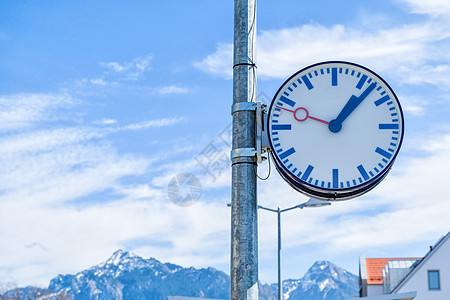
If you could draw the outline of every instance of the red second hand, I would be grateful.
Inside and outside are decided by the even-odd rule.
[[[276,107],[290,112],[295,113],[294,111],[284,108],[280,106],[276,106]]]
[[[308,111],[306,108],[302,107],[297,108],[295,111],[284,108],[280,106],[276,106],[277,108],[285,110],[290,112],[293,113],[294,117],[297,121],[302,122],[309,118],[310,119],[320,122],[327,125],[330,123],[328,122],[323,120],[310,116]],[[302,110],[306,113],[306,117],[302,119],[297,118],[296,113],[300,110]]]
[[[328,122],[323,120],[310,116],[308,116],[309,118],[319,122],[323,123],[327,125],[330,123]]]

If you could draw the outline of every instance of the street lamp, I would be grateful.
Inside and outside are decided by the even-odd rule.
[[[307,202],[291,207],[284,209],[280,209],[279,207],[276,209],[267,208],[260,205],[258,205],[258,209],[261,209],[277,213],[278,221],[278,300],[282,300],[282,292],[281,269],[281,213],[298,208],[302,209],[306,207],[318,207],[322,206],[331,205],[331,203],[326,201],[318,200],[311,197]]]

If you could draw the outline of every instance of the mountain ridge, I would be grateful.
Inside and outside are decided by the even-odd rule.
[[[28,287],[12,290],[4,294],[6,299],[37,299],[42,300],[67,299],[82,300],[93,299],[97,300],[110,299],[138,299],[167,300],[169,296],[198,297],[204,298],[229,299],[230,276],[225,273],[212,267],[197,269],[193,267],[186,268],[172,263],[163,263],[154,258],[143,258],[133,253],[118,249],[108,259],[96,265],[75,274],[61,274],[52,279],[47,289],[38,289],[34,287]],[[319,261],[314,263],[301,279],[288,279],[283,281],[283,292],[285,300],[298,300],[302,299],[317,300],[331,300],[344,299],[356,295],[358,290],[357,276],[327,261]],[[277,300],[277,284],[259,284],[259,299],[264,300]]]

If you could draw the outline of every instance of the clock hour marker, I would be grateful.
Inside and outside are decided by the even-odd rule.
[[[281,101],[288,105],[292,107],[294,107],[296,103],[293,101],[289,99],[284,96],[281,96],[280,101]]]
[[[313,86],[310,81],[308,77],[305,75],[301,77],[306,86],[307,86],[308,90],[310,90],[314,87]]]
[[[272,126],[272,130],[291,130],[291,124],[273,124]]]
[[[384,103],[390,99],[389,95],[387,95],[383,96],[383,97],[379,99],[374,102],[375,105],[378,106]]]
[[[375,151],[377,153],[383,156],[388,159],[390,159],[392,155],[388,152],[378,147],[377,147]]]
[[[368,75],[363,75],[356,86],[357,89],[361,89],[363,86],[368,77],[366,76]]]
[[[291,148],[287,150],[280,154],[279,153],[279,157],[282,161],[284,159],[290,155],[296,152],[295,151],[295,150],[292,146]]]
[[[369,178],[369,177],[366,171],[362,165],[359,165],[357,168],[358,170],[362,176],[364,180],[368,180]]]
[[[337,86],[338,84],[337,69],[338,68],[332,68],[332,86]]]
[[[313,166],[309,165],[305,171],[302,177],[300,178],[304,181],[307,181],[309,176],[314,168]]]
[[[339,170],[337,169],[333,169],[332,172],[333,188],[338,188],[339,177],[338,172],[339,174]]]
[[[379,129],[399,129],[399,124],[379,124]]]

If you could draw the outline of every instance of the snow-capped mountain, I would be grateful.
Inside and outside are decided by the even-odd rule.
[[[106,261],[74,275],[59,275],[52,279],[47,289],[40,289],[29,287],[13,290],[6,293],[6,297],[0,299],[34,299],[47,300],[64,299],[85,300],[89,299],[101,300],[105,299],[112,300],[116,299],[131,300],[149,299],[156,300],[167,300],[169,296],[200,297],[204,298],[229,299],[230,279],[228,275],[213,268],[200,269],[186,268],[168,263],[163,263],[153,258],[144,258],[128,252],[118,250]],[[295,300],[305,299],[312,300],[333,300],[344,299],[357,295],[358,285],[356,276],[329,262],[322,261],[315,263],[301,279],[292,279],[283,281],[283,289],[284,299]],[[277,300],[277,284],[260,284],[259,295],[260,300]]]
[[[130,253],[119,250],[112,255],[107,261],[75,275],[60,275],[50,281],[49,290],[58,291],[73,296],[74,300],[95,299],[156,299],[167,300],[168,296],[202,297],[225,299],[229,297],[229,277],[224,273],[213,268],[201,269],[185,268],[169,263],[162,263],[152,258],[146,259]]]
[[[282,285],[283,293],[283,299],[294,300],[329,300],[348,299],[354,296],[358,296],[358,277],[355,275],[327,261],[316,261],[313,265],[301,279],[292,279],[284,280]],[[272,289],[272,293],[277,294],[277,284],[271,284]]]
[[[358,277],[347,271],[327,261],[319,261],[315,263],[301,279],[297,281],[293,280],[289,285],[285,286],[288,288],[283,289],[286,299],[293,300],[307,299],[310,300],[325,300],[344,299],[358,295]]]

